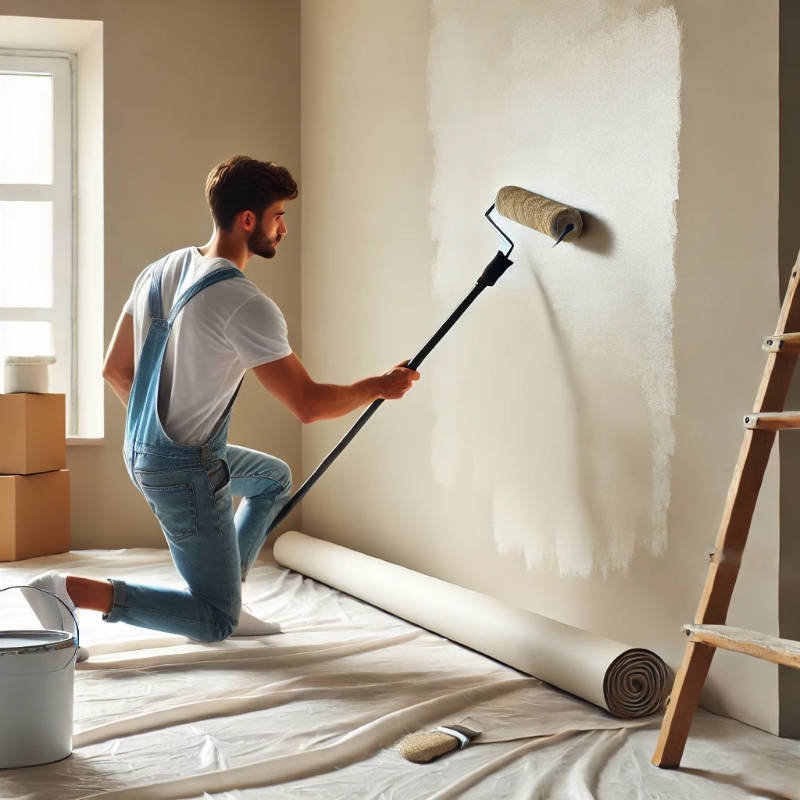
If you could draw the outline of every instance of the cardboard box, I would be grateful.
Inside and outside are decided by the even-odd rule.
[[[66,468],[66,414],[64,394],[20,394],[0,394],[0,473],[24,475]]]
[[[69,469],[30,475],[0,475],[0,561],[11,561],[68,551],[70,544],[70,510]]]

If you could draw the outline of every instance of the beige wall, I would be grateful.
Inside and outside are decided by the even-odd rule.
[[[365,0],[308,1],[302,5],[303,355],[313,374],[336,381],[355,379],[413,355],[468,290],[497,247],[480,215],[501,183],[514,182],[589,209],[600,222],[587,249],[550,251],[520,233],[515,270],[472,308],[423,366],[423,380],[402,403],[385,405],[304,502],[303,530],[497,596],[552,617],[657,651],[676,667],[684,649],[679,627],[693,617],[741,436],[741,416],[751,405],[763,364],[760,342],[777,317],[778,92],[778,2],[610,2],[588,5],[597,27],[568,22],[575,5],[554,0],[534,5],[508,0],[492,5],[489,24],[480,4],[440,2],[376,3]],[[637,149],[616,164],[598,145],[594,131],[607,131],[612,110],[621,136],[676,91],[662,75],[637,105],[586,113],[571,98],[595,82],[604,92],[603,73],[574,73],[579,61],[570,48],[596,49],[628,24],[636,36],[648,11],[674,8],[681,31],[679,169],[673,295],[667,298],[669,349],[658,351],[658,367],[674,359],[675,409],[658,419],[674,437],[674,450],[659,467],[668,489],[663,550],[653,545],[652,520],[639,510],[652,507],[655,441],[645,421],[641,388],[621,371],[611,332],[642,323],[606,294],[622,273],[638,281],[626,249],[632,224],[646,224],[603,198],[599,177],[612,182],[660,180],[671,163]],[[736,624],[777,633],[777,471],[770,465],[729,620]],[[771,731],[777,727],[777,671],[772,665],[719,654],[707,685],[705,703]],[[547,550],[551,531],[536,529],[530,521],[545,512],[556,525],[586,502],[580,465],[605,510],[634,509],[634,546],[621,558],[601,560],[618,531],[585,516],[579,536],[593,561],[571,571]],[[307,474],[347,428],[350,419],[321,423],[303,430],[303,468]],[[521,542],[532,546],[498,552],[498,507],[508,482],[515,481]],[[576,338],[574,308],[588,281],[596,295],[594,340]],[[558,142],[537,131],[538,150],[502,132],[530,125],[533,108],[557,129]],[[606,62],[620,95],[631,99],[637,80],[611,51]],[[549,43],[537,38],[536,23],[564,41],[564,57],[544,58]],[[447,125],[457,116],[465,140],[483,142],[470,156]],[[549,493],[541,488],[553,468],[570,479]],[[626,380],[632,384],[630,403],[609,404]],[[455,147],[463,168],[441,172],[451,152]],[[577,454],[574,473],[562,468],[568,446]],[[477,69],[460,78],[446,58]],[[452,451],[454,440],[460,445],[443,471],[442,444]],[[582,448],[563,443],[583,425]],[[554,103],[570,117],[572,132],[553,114]],[[660,229],[673,215],[671,203],[653,223]],[[447,247],[460,236],[471,244],[467,251]],[[492,84],[493,72],[508,76],[508,85]],[[444,269],[462,270],[463,290],[457,291],[457,277]],[[527,79],[531,90],[526,98],[516,88]],[[606,460],[613,479],[601,484]]]
[[[299,177],[299,8],[288,0],[171,0],[165,3],[154,0],[0,0],[0,15],[93,19],[103,21],[105,184],[105,278],[103,321],[106,344],[137,273],[166,251],[208,240],[212,226],[203,195],[205,177],[213,165],[234,152],[281,161]],[[108,389],[105,396],[105,440],[101,447],[70,446],[67,463],[71,471],[73,547],[163,546],[163,537],[145,502],[131,486],[121,461],[124,410]],[[299,473],[299,424],[248,375],[234,411],[230,440],[276,453]],[[249,263],[247,275],[276,300],[286,314],[294,346],[299,349],[299,209],[290,206],[286,217],[291,234],[277,259],[268,263],[258,257]]]

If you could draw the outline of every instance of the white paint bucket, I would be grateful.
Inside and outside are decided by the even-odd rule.
[[[75,633],[51,630],[12,630],[0,631],[0,743],[0,768],[18,768],[48,763],[66,758],[72,751],[74,665],[77,651],[77,621]],[[31,591],[36,587],[6,587]]]
[[[6,356],[4,372],[4,392],[8,394],[13,393],[47,393],[49,388],[48,371],[48,366],[56,361],[54,356]]]

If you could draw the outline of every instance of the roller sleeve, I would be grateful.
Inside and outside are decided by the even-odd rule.
[[[560,239],[570,224],[574,228],[563,237],[567,242],[580,236],[583,226],[580,212],[576,209],[516,186],[504,186],[498,192],[495,202],[498,212],[507,218],[545,234],[556,240]]]

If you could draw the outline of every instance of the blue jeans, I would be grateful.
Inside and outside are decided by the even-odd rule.
[[[104,619],[182,635],[201,641],[218,641],[228,637],[237,624],[241,607],[241,585],[264,543],[270,525],[289,495],[291,484],[290,470],[283,461],[267,454],[239,446],[226,445],[225,458],[195,463],[157,453],[136,452],[131,465],[132,478],[160,522],[175,564],[188,587],[184,590],[139,585],[112,578],[114,604]],[[243,498],[234,515],[233,496]]]

